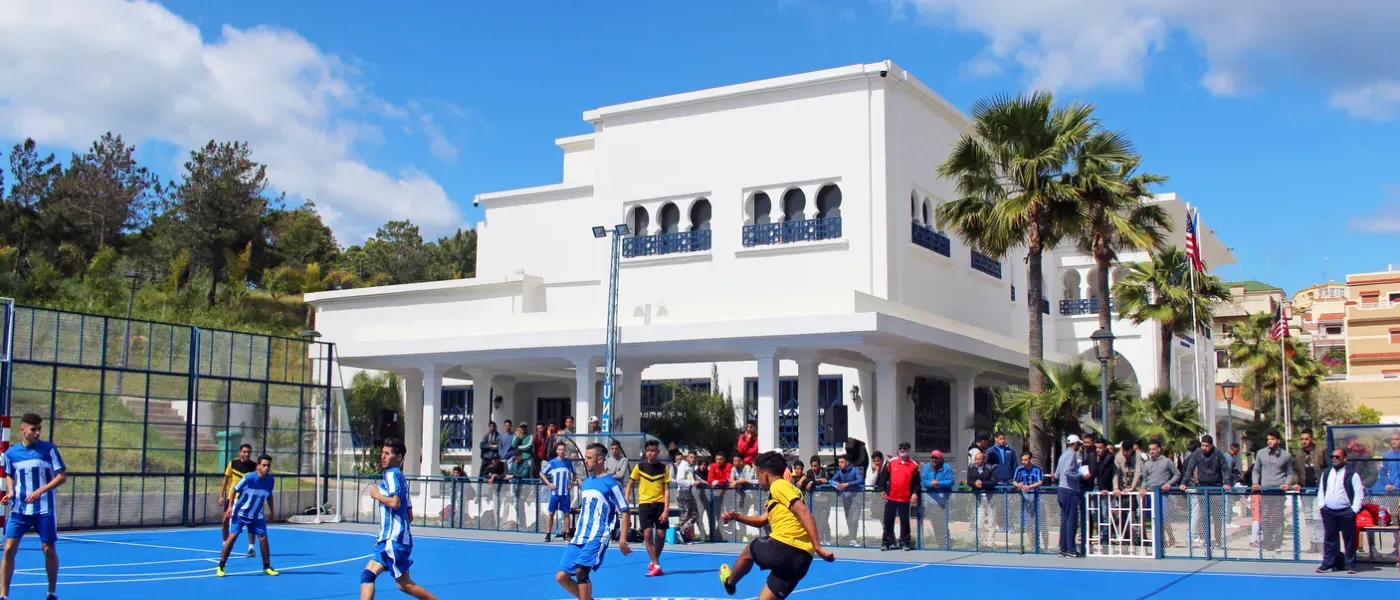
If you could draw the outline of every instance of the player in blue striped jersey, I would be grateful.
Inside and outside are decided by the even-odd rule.
[[[27,413],[20,419],[21,444],[10,447],[3,456],[6,491],[0,495],[0,503],[7,503],[11,506],[9,518],[5,528],[5,539],[3,555],[0,566],[4,578],[0,580],[0,600],[8,598],[20,538],[31,529],[36,530],[41,542],[48,582],[48,600],[56,599],[56,586],[59,563],[55,545],[57,539],[54,490],[66,482],[66,469],[59,451],[52,443],[41,440],[42,418],[35,413]]]
[[[564,515],[564,531],[572,531],[573,519],[571,512],[571,490],[574,486],[572,462],[566,457],[567,449],[565,444],[561,443],[555,446],[556,457],[548,462],[540,473],[540,477],[550,489],[547,513],[545,542],[550,542],[555,526],[555,515],[561,511]]]
[[[232,547],[245,528],[258,539],[263,559],[263,573],[270,576],[280,575],[270,564],[270,554],[265,513],[270,512],[275,517],[276,513],[272,496],[274,489],[274,479],[270,472],[271,456],[264,454],[259,457],[254,471],[244,476],[233,488],[234,499],[227,509],[224,518],[229,524],[229,534],[226,538],[221,553],[220,561],[216,568],[216,576],[225,577],[225,569]]]
[[[594,443],[587,446],[583,458],[586,477],[580,484],[580,513],[576,530],[565,551],[556,578],[559,584],[574,597],[583,600],[592,600],[591,572],[601,568],[614,524],[621,523],[618,547],[623,556],[629,555],[631,551],[626,541],[628,535],[630,518],[621,514],[631,512],[623,490],[612,476],[606,473],[605,462],[608,451],[602,444]]]
[[[413,541],[410,525],[413,519],[408,484],[401,470],[406,449],[402,441],[395,439],[386,439],[381,450],[380,461],[385,474],[380,483],[369,490],[369,495],[380,504],[381,527],[376,542],[376,555],[370,559],[361,575],[360,600],[373,600],[375,593],[375,581],[382,572],[389,571],[394,579],[399,590],[419,600],[436,600],[435,596],[412,580],[409,574]]]

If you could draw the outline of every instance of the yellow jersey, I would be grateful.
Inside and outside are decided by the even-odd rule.
[[[670,471],[666,464],[660,462],[652,463],[644,461],[634,466],[630,478],[638,484],[637,504],[662,503],[665,498],[665,489],[671,482]]]
[[[769,490],[769,498],[766,506],[771,538],[775,540],[809,553],[813,552],[812,541],[803,525],[790,508],[792,502],[804,502],[802,492],[790,482],[780,479],[774,479]]]

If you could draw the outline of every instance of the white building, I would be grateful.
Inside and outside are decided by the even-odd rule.
[[[563,152],[563,183],[480,195],[476,201],[482,208],[476,278],[311,294],[319,331],[337,345],[343,366],[398,371],[407,379],[408,465],[437,473],[439,437],[440,403],[444,378],[467,380],[501,402],[473,401],[470,440],[481,440],[487,420],[556,421],[571,413],[581,426],[599,412],[599,379],[604,350],[610,242],[593,237],[591,225],[629,224],[620,271],[617,430],[636,432],[649,386],[663,380],[708,381],[717,370],[719,392],[754,401],[761,448],[795,447],[804,458],[818,451],[819,415],[827,403],[842,402],[849,406],[850,435],[886,452],[908,440],[919,450],[966,448],[973,410],[990,411],[990,389],[1025,382],[1027,371],[1024,255],[995,261],[927,226],[934,208],[954,195],[953,186],[933,173],[969,122],[967,116],[888,60],[605,107],[583,113],[594,133],[556,140]],[[1047,359],[1065,361],[1085,350],[1092,321],[1046,309]],[[1123,328],[1119,347],[1144,385],[1152,385],[1152,327]],[[1047,281],[1061,281],[1058,269],[1083,270],[1083,259],[1059,255],[1047,264]],[[1207,234],[1207,260],[1220,265],[1225,249]]]

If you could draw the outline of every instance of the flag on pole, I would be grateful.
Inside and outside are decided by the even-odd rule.
[[[1205,272],[1205,267],[1201,257],[1199,237],[1199,212],[1193,208],[1187,208],[1187,220],[1185,234],[1185,250],[1190,260],[1192,269],[1197,272]]]
[[[1271,341],[1280,341],[1288,337],[1288,320],[1285,305],[1280,302],[1273,316],[1272,326],[1270,330],[1268,340]]]

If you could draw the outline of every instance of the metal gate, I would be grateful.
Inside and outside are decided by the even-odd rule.
[[[1157,558],[1157,534],[1158,530],[1156,504],[1156,493],[1120,493],[1102,491],[1086,493],[1086,537],[1087,555],[1101,556],[1143,558]]]

